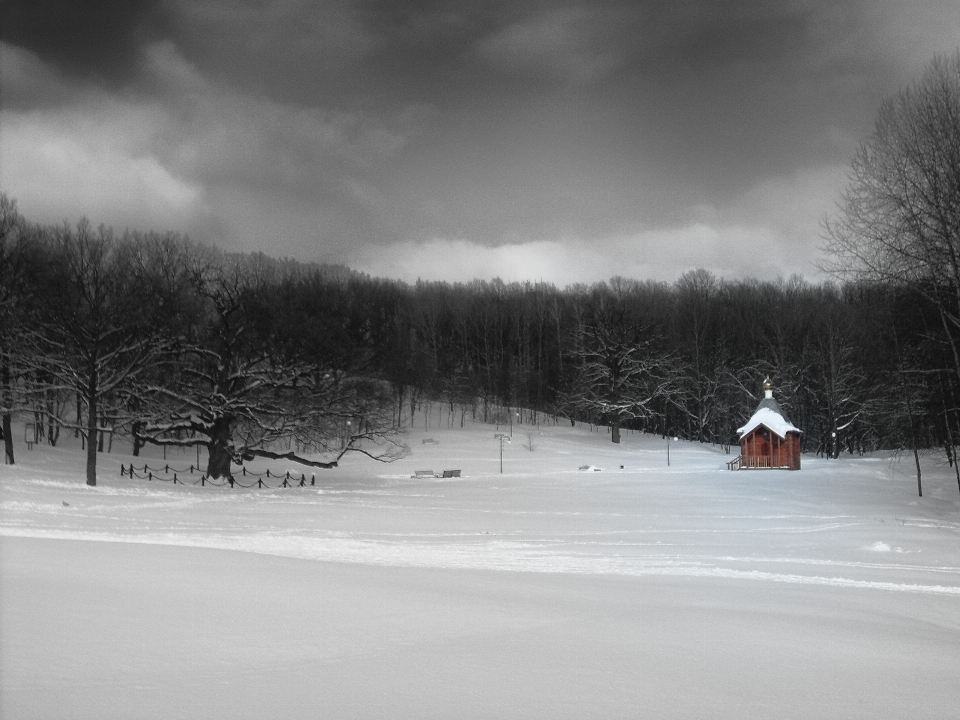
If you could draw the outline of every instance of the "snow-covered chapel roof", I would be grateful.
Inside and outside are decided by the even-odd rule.
[[[764,384],[765,397],[759,404],[757,409],[744,426],[737,430],[741,438],[762,424],[785,440],[787,432],[802,432],[791,423],[779,404],[772,396],[773,385],[768,377]]]

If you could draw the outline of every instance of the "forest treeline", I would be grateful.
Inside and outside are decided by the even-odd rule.
[[[388,461],[404,452],[397,433],[423,401],[446,404],[448,422],[467,416],[487,422],[583,421],[608,428],[614,443],[625,428],[729,446],[756,405],[763,378],[771,376],[780,402],[802,433],[802,450],[831,457],[880,449],[913,450],[920,488],[919,449],[940,447],[960,478],[956,457],[960,391],[960,54],[934,57],[918,81],[881,104],[874,131],[854,156],[836,214],[824,221],[825,250],[837,282],[725,280],[697,268],[670,284],[615,278],[603,283],[557,288],[551,284],[491,281],[406,283],[369,277],[343,268],[272,259],[262,254],[229,254],[171,233],[116,232],[87,222],[46,226],[23,218],[10,198],[0,194],[0,402],[7,463],[14,462],[10,423],[15,413],[33,414],[35,431],[53,444],[64,429],[85,438],[88,483],[95,484],[97,450],[118,432],[132,436],[135,454],[143,443],[206,446],[210,476],[230,475],[232,465],[260,455],[331,468],[348,451]]]
[[[758,402],[764,377],[772,377],[778,400],[802,432],[803,451],[831,457],[880,449],[942,448],[946,460],[955,461],[960,385],[948,329],[923,288],[890,282],[809,283],[798,277],[772,282],[721,279],[702,269],[688,271],[672,284],[619,278],[560,289],[548,283],[403,282],[372,277],[340,267],[221,252],[172,233],[115,232],[106,226],[32,224],[17,211],[15,202],[0,198],[0,378],[8,463],[12,461],[11,416],[28,415],[45,441],[54,445],[63,431],[88,438],[88,481],[95,481],[95,450],[118,433],[143,443],[207,446],[213,477],[230,474],[230,464],[257,456],[284,457],[326,467],[315,455],[356,450],[386,460],[398,453],[397,433],[425,400],[447,406],[449,422],[588,422],[607,428],[615,442],[625,428],[729,446]]]

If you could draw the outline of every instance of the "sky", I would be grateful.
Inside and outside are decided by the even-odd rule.
[[[0,7],[0,187],[32,221],[73,223],[82,217],[120,229],[175,231],[232,250],[346,265],[373,275],[413,281],[488,279],[547,281],[561,286],[621,276],[668,281],[700,266],[726,278],[818,277],[823,218],[835,209],[852,155],[871,132],[880,102],[917,79],[934,54],[954,53],[960,43],[960,17],[955,0],[590,0],[578,3],[513,0],[508,2],[347,0],[5,0]]]

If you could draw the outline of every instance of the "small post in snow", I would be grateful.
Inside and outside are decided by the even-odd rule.
[[[680,439],[677,437],[669,438],[668,436],[667,441],[667,462],[668,468],[670,465],[670,445],[671,441],[677,441]]]
[[[500,444],[500,473],[503,474],[503,447],[504,441],[510,442],[510,438],[504,433],[497,433],[494,437],[499,440]]]

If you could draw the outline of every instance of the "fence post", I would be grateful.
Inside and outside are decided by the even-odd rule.
[[[231,488],[234,488],[234,479],[231,475],[228,479],[228,481],[230,485]]]
[[[205,476],[201,476],[201,487],[205,487]]]
[[[263,483],[262,479],[258,479],[258,488],[262,488],[263,487]]]
[[[312,474],[311,479],[311,486],[314,486],[315,484],[315,474]]]
[[[147,478],[148,476],[148,481],[152,481],[152,472],[148,472]]]
[[[173,484],[176,485],[177,483],[177,475],[178,474],[174,473],[173,480]]]

